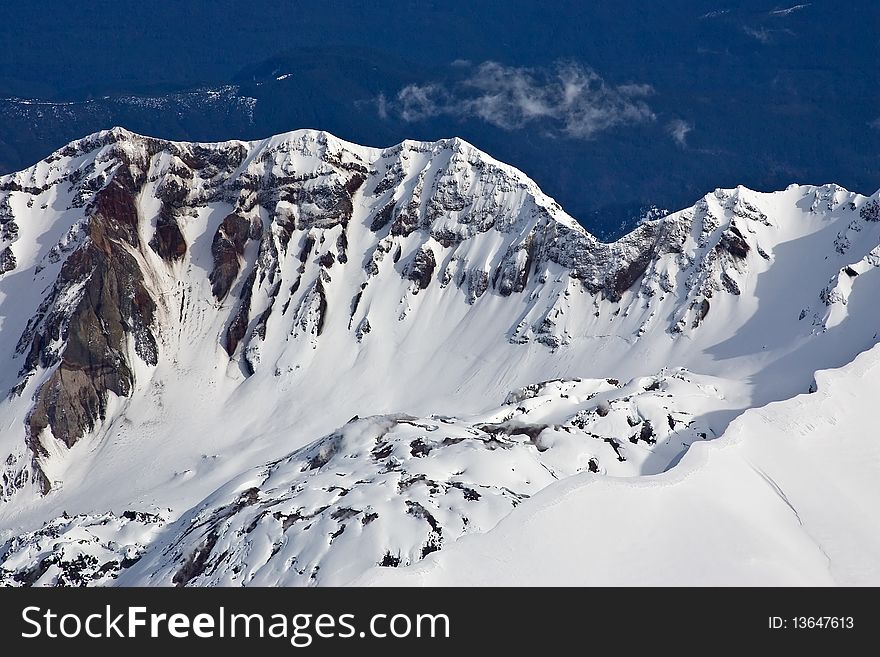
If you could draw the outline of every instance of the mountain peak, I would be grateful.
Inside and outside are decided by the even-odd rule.
[[[434,142],[407,141],[385,149],[355,146],[325,132],[303,129],[262,140],[199,144],[156,139],[116,128],[79,139],[27,170],[0,179],[0,388],[11,392],[0,402],[1,514],[24,526],[67,509],[79,515],[81,525],[140,498],[160,507],[194,504],[242,471],[249,482],[261,467],[317,439],[331,452],[335,435],[344,435],[353,455],[392,424],[387,440],[416,462],[427,448],[449,456],[449,471],[435,480],[427,475],[410,507],[428,532],[405,553],[415,560],[433,539],[428,514],[451,536],[466,530],[430,506],[443,504],[426,480],[456,496],[492,484],[475,470],[469,479],[467,449],[504,450],[505,456],[485,456],[532,474],[504,485],[510,490],[531,493],[541,481],[531,469],[558,472],[570,460],[582,469],[662,472],[692,442],[722,433],[728,421],[744,408],[808,390],[816,369],[841,363],[876,340],[868,300],[880,241],[878,202],[835,186],[798,187],[767,194],[740,187],[708,193],[693,206],[638,225],[632,232],[612,243],[599,242],[570,217],[523,173],[454,138]],[[514,498],[499,489],[485,495],[484,522],[491,524]],[[339,532],[348,511],[334,501],[326,523]],[[401,467],[403,454],[380,456],[377,469]],[[126,490],[137,491],[122,501],[113,482],[125,476]],[[338,432],[351,416],[377,417]],[[461,434],[479,435],[479,439],[449,450]],[[682,398],[702,400],[694,408],[663,388],[684,391]],[[435,442],[426,426],[449,427]],[[45,548],[46,536],[38,531],[27,540]],[[345,450],[329,461],[341,467],[348,462]]]

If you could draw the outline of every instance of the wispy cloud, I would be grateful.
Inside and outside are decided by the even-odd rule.
[[[392,112],[409,123],[443,115],[466,119],[477,119],[506,130],[514,130],[533,124],[573,138],[587,139],[616,126],[653,121],[655,116],[645,99],[653,93],[652,86],[645,84],[611,85],[592,69],[573,62],[561,62],[548,69],[506,66],[497,62],[487,61],[475,67],[461,80],[453,84],[437,82],[409,85],[401,89],[392,100],[381,96],[377,101],[380,115],[388,116]]]
[[[388,118],[388,101],[384,93],[380,93],[376,100],[376,105],[378,116],[384,120]]]
[[[717,10],[710,11],[698,17],[701,20],[716,18],[723,16],[730,13],[730,9],[721,9]]]
[[[752,28],[748,26],[743,26],[743,32],[747,35],[755,39],[761,43],[764,44],[770,43],[771,39],[771,31],[763,27],[757,28]]]
[[[799,4],[783,9],[777,9],[769,12],[769,15],[774,16],[787,16],[795,12],[809,7],[813,3],[806,3],[804,4]]]
[[[669,122],[666,126],[666,130],[679,147],[683,148],[687,148],[687,136],[693,129],[693,125],[681,119],[676,119]]]
[[[869,127],[873,128],[874,129],[880,130],[880,117],[878,117],[872,121],[868,122]]]

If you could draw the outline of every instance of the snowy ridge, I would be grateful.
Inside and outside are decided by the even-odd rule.
[[[880,523],[873,508],[880,492],[877,476],[880,448],[874,428],[873,403],[880,380],[880,351],[875,347],[841,369],[817,372],[817,391],[743,413],[732,423],[722,439],[696,444],[675,468],[663,474],[636,479],[578,475],[552,485],[517,508],[488,533],[471,536],[409,568],[391,569],[374,568],[353,585],[491,586],[520,585],[594,586],[620,585],[629,586],[865,586],[880,583]]]
[[[712,382],[695,380],[684,371],[622,384],[612,380],[551,381],[511,393],[504,407],[466,421],[441,415],[422,419],[398,414],[353,420],[337,431],[279,461],[240,476],[186,514],[144,561],[122,581],[155,585],[340,585],[374,565],[401,566],[412,564],[469,533],[487,531],[525,499],[558,480],[586,471],[635,476],[663,467],[692,442],[709,438],[712,430],[693,419],[694,413],[719,404]]]
[[[645,223],[613,244],[597,241],[521,173],[458,139],[368,149],[317,131],[297,131],[257,142],[179,143],[144,137],[116,128],[76,141],[26,171],[0,178],[0,360],[0,388],[11,392],[0,404],[0,532],[22,536],[68,511],[88,519],[114,509],[172,509],[160,541],[172,556],[146,556],[126,581],[164,583],[342,583],[386,558],[410,564],[470,531],[487,531],[521,500],[554,481],[592,468],[602,476],[634,477],[662,472],[677,462],[691,442],[717,437],[743,410],[810,390],[816,369],[840,367],[876,342],[880,201],[833,186],[796,186],[770,194],[739,188],[709,193],[692,207]],[[434,424],[466,442],[431,447]],[[336,442],[329,462],[310,469],[311,451]],[[364,518],[371,504],[385,511],[355,532],[353,508]],[[528,481],[507,481],[508,466],[533,473]],[[191,532],[181,523],[198,516],[210,530]],[[362,501],[348,508],[333,479]],[[391,446],[386,460],[371,457],[377,440]],[[480,492],[480,501],[465,499],[459,486]],[[403,477],[427,478],[398,491]],[[466,447],[475,468],[458,460]]]

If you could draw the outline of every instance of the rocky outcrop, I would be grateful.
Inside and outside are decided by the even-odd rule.
[[[107,185],[96,196],[91,208],[90,239],[105,255],[109,255],[113,249],[112,241],[124,243],[136,248],[139,246],[138,224],[139,220],[135,199],[138,187],[124,158]]]
[[[155,235],[150,242],[151,247],[164,261],[171,262],[182,260],[186,252],[187,245],[176,218],[172,214],[162,211],[157,219]]]
[[[728,230],[722,233],[719,243],[718,248],[724,251],[734,257],[741,260],[746,258],[749,254],[750,248],[744,236],[735,225],[731,224]]]
[[[134,201],[135,187],[130,176],[117,174],[96,197],[90,212],[87,235],[82,246],[66,259],[51,293],[19,341],[18,350],[25,355],[22,375],[30,375],[40,368],[55,368],[38,390],[28,420],[28,444],[37,456],[46,456],[42,441],[44,431],[49,430],[55,439],[70,447],[104,419],[110,393],[123,397],[130,393],[134,380],[130,359],[134,354],[149,365],[156,365],[158,358],[158,346],[152,329],[156,304],[144,285],[142,269],[128,248],[139,246],[137,227],[138,216]]]
[[[629,262],[624,262],[622,266],[609,278],[603,290],[607,299],[613,301],[619,301],[625,292],[631,288],[643,275],[655,256],[654,252],[647,248],[643,253],[639,254],[636,258]]]
[[[647,220],[616,242],[604,244],[588,233],[521,172],[497,162],[461,140],[408,142],[383,150],[360,147],[314,131],[301,131],[252,143],[185,144],[142,137],[116,128],[73,143],[31,170],[0,178],[0,274],[20,267],[34,245],[18,246],[19,220],[12,208],[38,223],[50,199],[69,198],[62,230],[40,228],[55,239],[26,270],[44,294],[17,346],[21,376],[12,391],[34,395],[26,426],[28,444],[40,459],[47,455],[41,441],[54,438],[69,447],[102,423],[111,396],[128,396],[136,389],[134,357],[148,365],[157,363],[159,344],[175,349],[195,331],[212,331],[206,338],[250,375],[271,362],[271,371],[300,367],[322,343],[364,352],[388,334],[403,335],[427,325],[412,318],[426,312],[424,298],[412,298],[435,285],[436,318],[459,313],[492,314],[460,325],[491,324],[511,344],[533,343],[554,351],[569,347],[601,321],[602,333],[637,341],[652,327],[677,335],[700,330],[725,314],[721,298],[747,294],[754,268],[772,261],[772,245],[759,242],[775,228],[761,199],[746,190],[716,190],[687,210]],[[855,223],[836,240],[840,249],[850,249],[865,221],[873,221],[874,201],[833,188],[814,192],[816,212],[847,211]]]
[[[41,388],[29,420],[31,436],[35,442],[43,429],[50,428],[54,437],[71,446],[105,416],[108,392],[124,397],[130,392],[134,377],[128,362],[128,340],[133,339],[135,353],[148,364],[155,365],[157,361],[157,345],[151,329],[155,304],[143,285],[139,268],[133,258],[123,251],[116,252],[111,259],[95,253],[95,248],[91,246],[69,258],[61,275],[70,277],[68,281],[81,281],[83,285],[82,296],[69,318],[54,317],[34,339],[26,359],[27,366],[52,365],[52,355],[47,350],[54,335],[59,335],[65,344],[59,366]],[[64,321],[60,326],[52,323],[60,320]]]
[[[417,289],[424,290],[429,286],[436,268],[436,262],[433,251],[423,247],[417,251],[407,271],[406,276],[408,279],[416,283]]]
[[[242,287],[242,290],[240,302],[226,333],[225,349],[230,356],[234,354],[238,345],[246,334],[250,318],[251,303],[253,287],[256,276],[256,269],[254,269]]]
[[[15,269],[17,262],[11,247],[5,247],[0,253],[0,276]]]
[[[245,244],[248,239],[250,227],[249,222],[241,216],[234,214],[229,214],[223,221],[217,229],[211,247],[214,265],[209,277],[214,297],[219,301],[223,300],[231,289],[232,285],[239,273]]]
[[[0,243],[5,242],[11,242],[17,238],[19,231],[10,203],[8,194],[0,198]]]

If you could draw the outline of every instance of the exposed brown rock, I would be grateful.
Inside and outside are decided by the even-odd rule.
[[[612,301],[619,301],[625,291],[632,287],[635,282],[639,280],[644,273],[654,257],[654,251],[649,249],[640,254],[638,258],[629,263],[625,264],[614,276],[606,287],[605,292],[608,299]]]
[[[157,345],[150,330],[156,305],[143,286],[141,273],[133,257],[117,246],[111,257],[107,257],[92,244],[70,256],[62,269],[61,278],[71,281],[86,279],[83,295],[65,327],[61,327],[65,345],[59,366],[37,393],[34,406],[28,420],[31,439],[36,440],[44,429],[51,428],[54,437],[69,446],[74,444],[100,420],[104,419],[109,392],[122,396],[129,395],[134,379],[126,354],[128,334],[134,334],[136,351],[140,357],[150,364],[157,363]],[[46,345],[51,335],[58,332],[58,327],[49,326],[46,333],[37,336],[27,359],[28,363],[36,364],[37,358],[33,351]]]
[[[208,559],[218,539],[218,535],[212,531],[202,544],[190,555],[182,566],[173,577],[172,582],[175,586],[180,587],[186,586],[189,582],[203,573],[206,567]]]
[[[155,365],[158,360],[156,341],[151,331],[156,304],[144,286],[143,275],[137,262],[124,245],[134,246],[138,244],[134,183],[130,176],[118,175],[98,193],[92,206],[88,229],[90,238],[64,262],[55,288],[20,341],[18,351],[27,350],[23,372],[32,371],[38,367],[58,366],[35,394],[35,403],[28,417],[28,445],[37,457],[46,453],[40,442],[42,432],[49,428],[55,438],[70,447],[105,417],[109,393],[125,396],[130,393],[134,380],[128,357],[129,337],[133,341],[136,353],[147,363]],[[73,308],[64,307],[61,301],[72,287],[82,287]],[[61,353],[52,352],[51,345],[60,341],[64,345]],[[43,477],[45,491],[49,482]]]
[[[241,300],[232,321],[227,329],[224,347],[228,354],[232,356],[241,340],[245,337],[249,322],[253,286],[256,279],[257,270],[254,268],[242,288],[241,295]]]
[[[750,248],[744,237],[735,225],[731,225],[729,229],[723,233],[718,244],[718,248],[728,253],[734,257],[740,259],[745,259],[749,252]]]
[[[212,287],[212,291],[216,299],[221,300],[225,298],[239,272],[241,264],[240,259],[244,251],[244,247],[249,235],[250,223],[240,215],[230,214],[223,221],[216,231],[212,244],[211,250],[214,261],[214,267],[209,277]]]
[[[96,196],[91,210],[93,219],[90,224],[90,236],[99,249],[106,254],[110,254],[112,249],[107,240],[116,240],[123,241],[134,247],[139,247],[138,226],[138,215],[135,201],[136,185],[130,173],[124,168],[120,168],[110,181]]]
[[[164,261],[171,262],[182,259],[186,252],[187,245],[176,218],[172,213],[163,211],[157,219],[156,231],[153,238],[150,242],[150,246]]]

